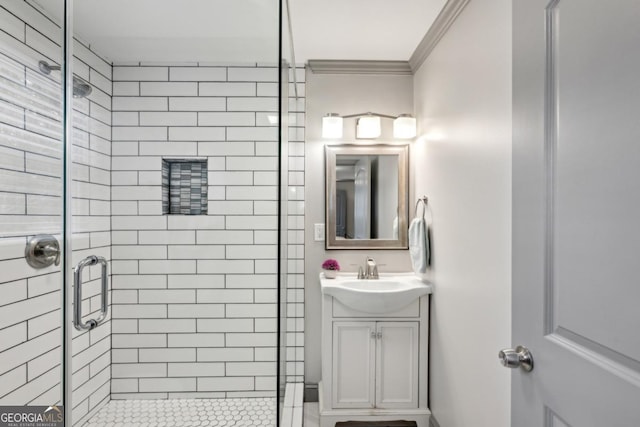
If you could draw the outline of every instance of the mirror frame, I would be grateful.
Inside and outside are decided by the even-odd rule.
[[[326,250],[345,249],[395,249],[404,250],[408,249],[408,197],[409,145],[357,145],[346,144],[342,145],[325,145],[325,246]],[[337,239],[336,232],[336,160],[338,155],[398,155],[398,239]]]

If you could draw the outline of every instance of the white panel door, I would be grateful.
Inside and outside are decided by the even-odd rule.
[[[418,387],[419,327],[418,322],[377,322],[376,376],[376,408],[418,408]]]
[[[513,94],[514,104],[513,187],[513,344],[529,347],[535,360],[533,372],[514,371],[512,379],[512,426],[640,427],[640,91],[640,2],[636,0],[515,0],[513,4]]]
[[[376,326],[375,322],[334,322],[333,329],[333,341],[332,404],[333,408],[374,408]]]

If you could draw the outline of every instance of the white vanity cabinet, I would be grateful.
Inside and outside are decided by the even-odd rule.
[[[418,394],[419,322],[390,322],[334,321],[333,325],[332,408],[418,408]]]
[[[428,408],[428,335],[429,295],[421,296],[403,308],[390,312],[373,314],[355,310],[342,303],[336,298],[323,292],[322,303],[322,380],[319,386],[320,421],[321,427],[333,427],[337,421],[379,421],[402,420],[416,421],[418,427],[428,427],[430,412]]]

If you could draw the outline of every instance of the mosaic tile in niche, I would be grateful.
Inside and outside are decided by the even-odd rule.
[[[208,191],[207,160],[162,159],[162,204],[163,214],[198,215],[206,215],[208,207]]]

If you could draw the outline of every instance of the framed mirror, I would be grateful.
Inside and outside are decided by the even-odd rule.
[[[326,181],[325,188],[326,222],[326,249],[408,249],[408,145],[331,145],[325,147]]]

